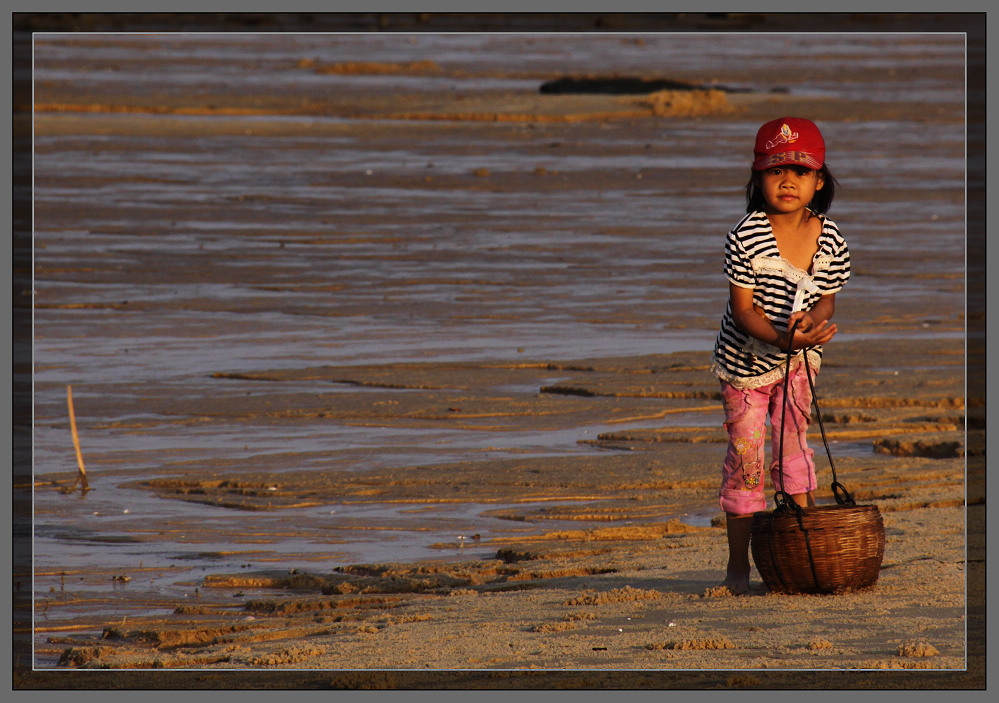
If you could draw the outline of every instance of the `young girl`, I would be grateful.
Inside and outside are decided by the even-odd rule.
[[[723,466],[719,505],[726,512],[729,558],[724,585],[735,594],[749,591],[749,547],[752,513],[766,509],[763,480],[766,417],[771,422],[771,481],[780,490],[779,447],[783,432],[783,491],[802,507],[815,505],[811,493],[816,487],[812,450],[807,447],[806,430],[810,420],[811,394],[803,363],[805,358],[815,373],[819,368],[822,344],[829,342],[837,331],[832,319],[836,294],[850,278],[850,260],[847,246],[835,224],[824,215],[833,200],[835,182],[825,163],[825,143],[815,123],[803,118],[785,117],[764,124],[757,133],[751,179],[746,190],[748,213],[727,236],[724,267],[729,283],[730,296],[715,346],[712,370],[720,378],[729,442]],[[781,423],[789,330],[795,324],[786,420]]]

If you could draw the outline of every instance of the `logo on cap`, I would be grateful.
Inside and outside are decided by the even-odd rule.
[[[762,170],[769,167],[773,167],[788,164],[799,164],[816,170],[821,169],[822,165],[813,155],[806,152],[796,151],[789,151],[770,155],[764,166],[757,166]]]
[[[794,143],[798,138],[798,132],[792,132],[791,128],[784,122],[781,127],[778,135],[766,143],[766,147],[768,150],[773,149],[782,144],[787,144]]]

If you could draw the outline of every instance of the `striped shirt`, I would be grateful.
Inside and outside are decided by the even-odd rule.
[[[747,214],[728,235],[726,240],[724,271],[730,283],[753,290],[753,304],[764,311],[776,328],[786,331],[789,315],[796,310],[810,310],[822,296],[838,292],[850,278],[850,257],[848,248],[835,223],[821,214],[822,228],[818,241],[818,249],[813,259],[811,274],[796,267],[781,256],[768,219],[763,211]],[[722,319],[714,350],[712,370],[718,377],[740,388],[754,388],[771,383],[783,377],[786,360],[786,353],[743,332],[735,325],[730,300]],[[808,356],[811,366],[818,368],[823,350],[818,346],[809,350]]]

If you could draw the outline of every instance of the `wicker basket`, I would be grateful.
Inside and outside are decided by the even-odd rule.
[[[837,505],[813,507],[800,507],[783,491],[783,435],[781,441],[779,457],[781,488],[775,496],[776,509],[755,513],[751,525],[751,550],[754,562],[765,584],[772,593],[831,593],[874,586],[878,578],[885,550],[885,530],[879,509],[872,505],[860,506],[837,480],[835,467],[824,429],[806,353],[803,360],[832,474],[832,489]],[[784,384],[785,414],[788,395],[788,382],[791,370],[791,341],[795,332],[793,327],[789,335],[787,361]]]
[[[885,550],[885,532],[879,508],[872,505],[830,505],[793,510],[789,509],[759,512],[753,516],[751,532],[751,548],[754,562],[768,590],[778,593],[832,593],[874,586],[878,578]]]

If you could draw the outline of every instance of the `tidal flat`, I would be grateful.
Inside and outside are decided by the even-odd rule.
[[[31,473],[15,475],[16,507],[31,524],[32,570],[14,574],[24,681],[42,687],[78,681],[83,688],[173,682],[167,670],[201,672],[184,685],[211,687],[238,670],[243,685],[288,685],[279,670],[310,670],[291,686],[405,688],[437,685],[428,671],[451,670],[448,686],[521,686],[513,671],[539,670],[553,687],[613,685],[615,672],[630,671],[641,686],[679,686],[698,675],[721,687],[768,686],[792,676],[766,670],[842,670],[844,687],[863,687],[886,670],[917,673],[895,685],[948,686],[951,674],[985,666],[967,646],[967,629],[985,625],[974,574],[984,570],[984,350],[967,331],[981,321],[967,307],[963,43],[950,35],[854,36],[844,56],[841,36],[789,47],[814,53],[815,71],[794,77],[758,70],[773,59],[753,54],[754,71],[712,56],[695,65],[681,61],[711,36],[491,37],[415,35],[401,42],[365,36],[243,35],[209,43],[205,36],[35,35],[34,189],[31,287],[15,290],[15,307],[30,313],[33,362],[13,369],[31,380],[31,418],[15,418],[15,433],[31,434]],[[822,126],[841,188],[830,213],[850,243],[854,277],[837,299],[838,336],[827,348],[816,390],[839,481],[884,514],[888,544],[875,589],[831,596],[732,595],[716,588],[725,567],[725,532],[716,497],[726,435],[709,353],[727,294],[721,264],[724,235],[739,218],[753,135],[758,125],[778,114],[807,114]],[[561,76],[616,72],[687,81],[699,88],[642,95],[542,94],[537,86]],[[71,385],[88,490],[81,487],[66,407]],[[817,427],[811,434],[823,487],[832,481]],[[727,52],[755,50],[751,37],[732,36]]]

